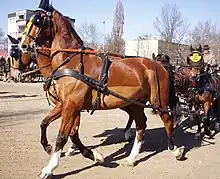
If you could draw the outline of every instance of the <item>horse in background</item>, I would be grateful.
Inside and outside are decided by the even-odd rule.
[[[196,94],[195,100],[199,103],[197,104],[202,104],[204,109],[204,116],[202,120],[204,121],[204,132],[209,136],[213,135],[210,129],[210,115],[212,111],[216,118],[215,127],[216,131],[220,131],[220,80],[220,76],[216,73],[211,73],[208,71],[207,64],[204,63],[203,58],[202,48],[200,44],[198,48],[193,48],[191,44],[190,49],[190,54],[187,58],[187,62],[190,66],[190,75],[192,82],[193,83],[191,83],[194,88]]]

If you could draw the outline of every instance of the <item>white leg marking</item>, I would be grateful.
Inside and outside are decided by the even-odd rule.
[[[142,145],[142,141],[139,142],[137,139],[137,137],[138,133],[136,131],[136,136],[134,142],[130,155],[127,157],[126,162],[125,164],[129,166],[134,166],[136,157],[137,157],[140,151]]]
[[[132,138],[131,128],[129,128],[125,133],[125,137],[126,141],[127,141]]]
[[[174,156],[177,160],[180,160],[182,158],[185,147],[183,146],[182,146],[178,148],[177,149],[177,145],[176,147],[175,145],[173,150],[171,150]],[[170,150],[169,147],[168,150]]]
[[[40,178],[42,179],[46,178],[51,175],[52,175],[54,169],[58,167],[59,163],[59,160],[61,153],[62,150],[61,149],[58,151],[53,153],[53,154],[50,160],[48,165],[44,168],[43,169],[41,175],[40,173]]]
[[[100,153],[96,151],[92,151],[94,156],[95,161],[99,163],[104,163],[104,159],[101,153]]]
[[[65,151],[65,156],[73,156],[76,151],[76,149],[71,147],[69,148],[68,149],[66,153]]]

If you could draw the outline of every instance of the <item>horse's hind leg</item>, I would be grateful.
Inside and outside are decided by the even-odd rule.
[[[103,163],[104,161],[103,156],[99,153],[97,151],[93,151],[89,149],[85,146],[84,146],[79,137],[79,129],[80,121],[80,117],[77,117],[71,131],[70,137],[72,142],[73,142],[75,148],[76,147],[77,147],[82,155],[86,158],[93,160],[91,161],[96,161],[100,163]]]
[[[161,85],[160,94],[157,99],[157,103],[159,107],[160,105],[161,111],[159,109],[159,113],[162,120],[164,124],[166,132],[168,139],[168,146],[169,150],[171,150],[176,158],[177,159],[181,159],[182,157],[184,148],[177,148],[174,143],[173,134],[173,121],[170,116],[166,111],[168,109],[168,105],[167,98],[170,96],[165,94],[169,94],[168,91],[163,90],[162,85],[166,86],[164,84],[160,83]],[[151,97],[151,102],[153,102],[153,93]]]
[[[128,113],[129,117],[128,121],[124,130],[124,133],[126,141],[131,141],[132,139],[131,128],[132,122],[133,124],[133,120],[132,109],[131,111],[130,106],[125,107],[120,109]]]
[[[136,157],[137,157],[140,151],[144,138],[144,132],[146,127],[146,123],[147,119],[144,113],[144,109],[138,106],[134,106],[130,109],[132,109],[132,114],[134,118],[136,125],[136,134],[133,146],[130,154],[127,158],[125,164],[126,165],[130,166],[134,166]]]
[[[62,106],[62,104],[61,103],[57,103],[56,105],[51,111],[42,121],[40,126],[41,128],[41,143],[45,151],[49,154],[50,154],[52,150],[52,146],[49,144],[48,143],[46,131],[47,131],[47,127],[48,127],[50,123],[57,119],[61,116]]]
[[[218,97],[215,102],[214,109],[214,110],[216,117],[215,125],[215,129],[217,132],[220,131],[220,97]]]

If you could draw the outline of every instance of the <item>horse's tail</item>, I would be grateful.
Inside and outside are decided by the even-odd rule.
[[[177,97],[176,94],[174,82],[175,78],[173,70],[172,71],[171,66],[169,70],[168,68],[167,70],[169,74],[169,89],[170,87],[169,94],[169,101],[168,105],[170,109],[174,112],[172,115],[173,116],[174,126],[175,126],[180,122],[180,118],[182,114],[181,108]]]
[[[174,73],[171,68],[170,66],[167,70],[169,74],[169,89],[170,87],[169,94],[169,102],[168,104],[171,110],[175,110],[174,109],[177,103],[177,99],[175,93],[174,78]]]

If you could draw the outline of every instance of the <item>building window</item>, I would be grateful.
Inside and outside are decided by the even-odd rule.
[[[18,21],[24,20],[24,15],[23,14],[21,15],[18,16]]]

